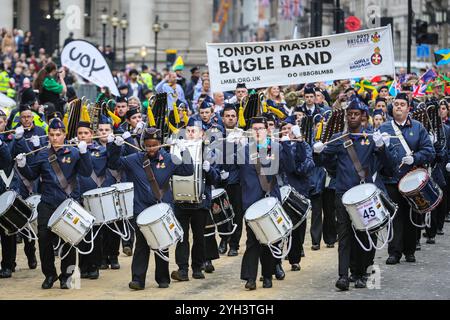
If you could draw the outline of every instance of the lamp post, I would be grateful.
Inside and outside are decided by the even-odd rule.
[[[56,48],[58,56],[59,58],[60,54],[59,38],[60,36],[60,22],[64,17],[65,16],[64,11],[60,8],[60,4],[58,0],[56,3],[55,9],[53,13],[53,17],[56,22],[57,39],[56,44]]]
[[[154,45],[155,49],[154,58],[154,68],[156,71],[157,67],[157,42],[158,34],[161,30],[161,25],[159,22],[159,16],[157,15],[156,14],[154,23],[152,27],[154,34]]]
[[[126,15],[125,13],[122,17],[122,18],[120,21],[120,25],[122,30],[123,42],[123,65],[124,69],[126,65],[126,47],[125,49],[126,41],[126,30],[128,26],[128,22],[126,19]]]
[[[117,16],[117,11],[115,11],[111,19],[111,23],[113,27],[113,53],[112,66],[113,70],[115,66],[116,54],[116,46],[117,28],[120,24],[120,20]]]
[[[103,35],[102,33],[103,41],[103,53],[105,52],[106,42],[106,26],[108,22],[109,18],[106,7],[104,7],[102,11],[103,12],[100,17],[103,28]]]
[[[142,59],[142,65],[146,64],[145,63],[145,58],[147,55],[147,48],[144,46],[142,46],[140,50],[140,55]]]

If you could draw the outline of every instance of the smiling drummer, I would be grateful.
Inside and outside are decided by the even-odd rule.
[[[336,283],[336,287],[341,290],[349,290],[349,284],[348,270],[352,265],[355,281],[355,288],[365,288],[367,279],[365,277],[367,268],[373,253],[364,251],[356,241],[352,228],[350,218],[342,202],[342,197],[345,192],[363,182],[368,183],[375,183],[382,188],[382,182],[372,180],[381,163],[387,168],[392,168],[392,160],[388,151],[384,146],[390,143],[389,135],[383,135],[379,132],[375,132],[373,136],[363,135],[362,116],[367,110],[366,106],[354,95],[347,109],[347,119],[349,136],[339,133],[334,135],[332,140],[339,136],[343,138],[330,143],[325,146],[322,142],[315,143],[313,147],[315,153],[320,153],[320,162],[330,171],[336,171],[336,205],[337,227],[339,243],[338,255],[339,273],[339,278]],[[359,232],[358,236],[367,248],[369,240],[365,232]],[[359,161],[362,169],[357,169]]]
[[[169,204],[173,203],[172,193],[169,189],[169,179],[174,175],[188,176],[193,174],[193,164],[183,163],[173,155],[160,148],[161,134],[160,130],[155,128],[144,129],[143,136],[144,144],[146,152],[139,152],[126,156],[120,156],[122,147],[124,143],[123,137],[112,135],[108,136],[108,140],[107,149],[110,156],[108,159],[108,166],[114,170],[123,170],[127,172],[127,179],[134,184],[134,217],[137,218],[140,213],[149,207],[154,205],[161,201]],[[150,256],[150,249],[144,236],[138,227],[136,230],[136,247],[133,256],[132,267],[132,280],[129,284],[129,288],[135,290],[143,290],[145,286],[146,275]],[[155,279],[160,288],[168,288],[170,283],[169,270],[169,264],[155,253],[156,264],[155,275]],[[158,190],[153,191],[156,186],[151,184],[148,174],[148,168],[151,168],[152,179],[157,182]],[[155,192],[161,193],[162,197],[159,197]]]

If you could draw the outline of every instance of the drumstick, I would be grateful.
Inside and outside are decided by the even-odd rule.
[[[106,135],[93,136],[92,139],[104,138],[108,136],[110,134]],[[131,133],[131,136],[135,136],[138,134],[134,133]],[[114,136],[120,136],[123,134],[114,134]]]
[[[43,136],[38,136],[38,138],[44,138],[49,136],[46,135],[41,135]],[[32,139],[31,136],[30,138],[27,138],[24,140],[28,141]]]
[[[348,132],[340,136],[326,142],[323,144],[325,145],[329,144],[338,140],[344,137],[349,135],[349,133]]]
[[[144,151],[142,149],[126,141],[123,142],[128,145],[129,145],[129,146],[134,148],[140,151]]]
[[[42,147],[34,150],[24,154],[22,155],[27,156],[39,151],[49,147],[49,145]],[[14,158],[14,160],[18,159],[16,158],[18,157]]]
[[[1,132],[0,131],[1,134],[12,133],[16,131],[16,129],[11,129],[13,130],[9,130]],[[27,127],[25,128],[24,126],[24,130],[27,129],[31,129],[31,127]]]

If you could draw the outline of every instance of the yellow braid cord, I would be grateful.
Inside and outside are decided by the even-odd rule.
[[[188,118],[187,111],[185,110],[183,110],[183,120],[185,127],[187,124],[189,119]]]
[[[263,113],[267,113],[267,103],[265,100],[263,103]]]
[[[86,105],[83,105],[82,107],[80,121],[87,122],[91,123],[89,113]]]
[[[246,122],[244,116],[244,108],[242,106],[242,102],[239,108],[238,122],[239,126],[239,127],[244,128],[246,126]]]
[[[68,116],[69,116],[68,112],[66,113],[65,114],[63,119],[63,123],[66,129],[66,133],[67,133],[68,125]]]
[[[121,123],[121,119],[111,111],[109,110],[107,110],[108,115],[112,120],[114,124],[115,125],[119,125]]]
[[[173,107],[174,119],[175,123],[178,124],[180,123],[180,117],[178,109],[176,103],[173,103]]]
[[[165,120],[168,125],[169,128],[172,133],[177,134],[179,130],[170,123],[167,117],[165,117]]]
[[[152,127],[156,126],[156,124],[152,110],[152,106],[149,104],[147,108],[147,112],[148,124],[151,128]]]
[[[276,115],[278,118],[283,119],[286,117],[285,114],[276,108],[269,106],[268,105],[268,110]]]
[[[319,122],[315,138],[316,141],[319,141],[321,138],[323,127],[323,121],[324,123],[323,119]]]

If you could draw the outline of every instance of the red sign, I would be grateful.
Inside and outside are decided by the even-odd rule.
[[[358,17],[354,16],[351,16],[345,19],[345,26],[346,30],[351,31],[357,31],[361,29],[361,21]]]

